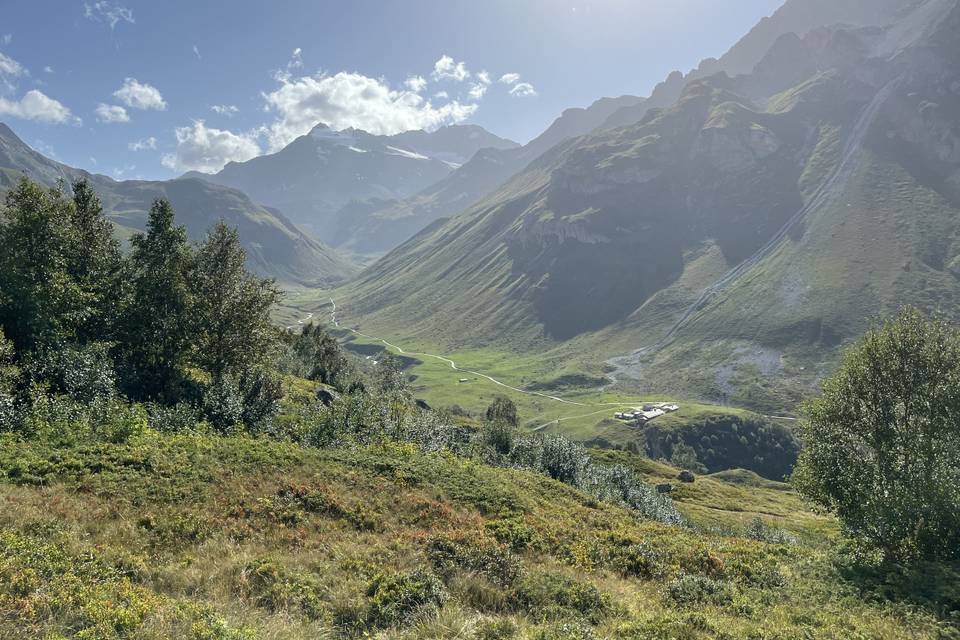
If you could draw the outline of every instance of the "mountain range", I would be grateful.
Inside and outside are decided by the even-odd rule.
[[[958,319],[955,302],[960,296],[960,124],[960,10],[957,0],[883,2],[885,20],[878,19],[877,5],[854,2],[871,20],[782,33],[747,74],[717,73],[688,81],[674,105],[648,110],[637,123],[566,140],[535,159],[525,169],[461,214],[436,222],[386,256],[337,293],[346,314],[366,327],[453,348],[500,348],[587,360],[632,390],[686,390],[708,397],[764,407],[784,406],[832,367],[838,347],[861,333],[873,319],[908,303]]]
[[[147,213],[153,201],[161,197],[169,200],[175,209],[178,222],[184,224],[191,239],[200,240],[208,228],[221,219],[238,229],[251,268],[259,273],[277,278],[279,282],[300,285],[327,286],[341,282],[356,273],[358,267],[334,250],[305,233],[278,211],[255,203],[241,191],[190,178],[166,181],[114,180],[109,177],[73,168],[45,157],[20,140],[9,127],[0,122],[0,192],[6,190],[24,175],[44,185],[53,186],[60,180],[69,183],[85,177],[90,182],[103,201],[105,211],[116,226],[117,235],[124,238],[144,228]]]
[[[373,135],[358,129],[333,130],[321,123],[310,132],[298,138],[279,151],[242,162],[231,162],[215,175],[191,173],[186,177],[201,178],[215,184],[241,189],[256,201],[280,209],[325,242],[335,240],[338,210],[351,203],[375,199],[387,200],[406,197],[441,180],[467,161],[481,148],[508,149],[518,147],[516,143],[496,136],[475,125],[459,125],[444,127],[433,132],[410,131],[390,136]]]

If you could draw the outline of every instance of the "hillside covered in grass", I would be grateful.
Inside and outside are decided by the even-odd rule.
[[[476,459],[393,441],[319,449],[261,439],[194,434],[164,435],[148,429],[121,443],[83,441],[68,445],[4,436],[0,456],[0,638],[343,638],[949,638],[951,619],[944,612],[957,604],[956,577],[944,576],[934,585],[919,578],[908,590],[893,589],[852,570],[829,519],[807,512],[789,489],[781,485],[755,486],[736,478],[702,478],[675,494],[683,524],[661,524],[532,471],[496,469]],[[675,470],[635,460],[604,460],[632,463],[651,480],[672,476]]]

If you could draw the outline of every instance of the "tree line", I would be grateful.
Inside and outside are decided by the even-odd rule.
[[[242,424],[252,428],[272,418],[283,395],[280,374],[284,361],[303,377],[331,383],[346,377],[350,368],[337,343],[318,327],[297,336],[281,332],[269,315],[282,294],[274,281],[249,273],[237,231],[222,222],[215,224],[197,246],[190,243],[169,202],[160,198],[151,207],[144,232],[133,235],[125,255],[100,200],[86,180],[47,189],[24,177],[8,194],[0,214],[0,360],[0,422],[9,425],[33,405],[38,395],[67,396],[81,403],[116,395],[133,402],[162,406],[188,405],[203,413],[216,426]]]

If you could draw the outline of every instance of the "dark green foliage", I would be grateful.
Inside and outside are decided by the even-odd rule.
[[[115,338],[118,315],[126,295],[126,281],[121,272],[124,266],[118,241],[113,237],[113,226],[105,216],[100,199],[86,180],[82,179],[72,184],[73,204],[71,220],[74,237],[67,261],[67,273],[81,288],[87,307],[87,313],[77,330],[80,341],[105,341]]]
[[[78,236],[73,227],[73,207],[60,187],[48,190],[23,178],[7,195],[5,207],[0,215],[0,298],[0,324],[20,355],[45,344],[50,345],[74,339],[80,327],[89,317],[88,298],[81,284],[70,274],[71,262],[78,254]]]
[[[276,342],[276,330],[269,313],[281,295],[272,280],[259,278],[249,273],[246,268],[246,254],[240,243],[237,231],[220,222],[211,229],[194,257],[188,279],[190,307],[192,362],[216,379],[226,374],[240,375],[265,362]]]
[[[17,410],[15,392],[20,373],[15,364],[15,355],[13,344],[5,337],[2,327],[0,327],[0,432],[12,430],[15,426],[17,419]]]
[[[517,408],[513,401],[507,397],[501,395],[496,397],[489,407],[485,411],[486,419],[490,422],[500,422],[515,427],[519,424]]]
[[[339,342],[320,325],[310,322],[305,325],[300,333],[290,333],[286,334],[290,355],[288,368],[290,372],[307,379],[316,381],[342,389],[352,376],[350,365]]]
[[[796,460],[800,447],[799,442],[790,428],[754,415],[741,416],[728,414],[714,414],[689,421],[680,428],[666,428],[654,422],[644,429],[647,456],[667,459],[679,466],[695,472],[714,472],[737,468],[749,469],[768,479],[781,480],[789,474]]]
[[[420,571],[410,573],[378,574],[369,583],[366,594],[370,601],[368,617],[369,624],[378,627],[387,627],[408,621],[413,616],[425,611],[438,610],[446,601],[448,596],[442,582],[432,574]]]
[[[682,574],[669,583],[665,588],[664,597],[679,607],[690,607],[706,605],[724,605],[730,603],[733,597],[732,589],[729,584],[721,580],[716,580],[705,576],[690,574]]]
[[[376,388],[382,394],[408,400],[411,396],[407,382],[404,376],[402,361],[387,350],[376,365]]]
[[[882,550],[890,559],[918,557],[939,558],[960,558],[960,399],[960,332],[939,321],[928,321],[916,310],[906,309],[895,319],[867,333],[862,340],[845,354],[840,370],[824,383],[822,397],[808,405],[801,431],[804,447],[792,482],[810,499],[836,513],[848,533]]]
[[[543,620],[570,618],[580,618],[595,624],[599,622],[611,612],[612,604],[610,596],[600,591],[592,584],[580,582],[557,574],[534,574],[523,578],[514,590],[513,599],[517,607],[536,619]]]
[[[187,243],[185,228],[174,224],[174,213],[168,201],[157,200],[150,211],[146,234],[137,234],[132,238],[131,275],[131,299],[125,310],[121,335],[121,357],[124,367],[124,388],[131,396],[142,399],[160,399],[175,400],[179,395],[179,386],[183,379],[191,350],[190,335],[190,287],[187,279],[193,252]]]
[[[44,346],[24,357],[23,368],[25,376],[30,383],[37,385],[47,385],[52,392],[66,395],[80,402],[93,402],[98,399],[110,397],[116,393],[116,374],[105,343],[91,343],[81,347],[69,345]]]
[[[698,461],[695,450],[690,446],[683,442],[679,442],[673,446],[670,458],[671,464],[678,468],[687,470],[702,474],[707,472],[707,468]]]
[[[439,536],[430,541],[427,548],[428,555],[435,569],[442,575],[448,575],[459,569],[481,575],[499,586],[510,586],[521,576],[522,566],[518,558],[506,548],[490,542],[464,539],[456,539],[445,536]]]

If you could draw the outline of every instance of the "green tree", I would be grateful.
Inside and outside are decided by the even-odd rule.
[[[898,559],[917,556],[936,558],[960,557],[960,420],[960,334],[942,322],[925,320],[917,310],[906,309],[894,320],[868,332],[857,345],[847,352],[838,371],[824,383],[822,396],[805,407],[807,418],[800,426],[804,446],[792,480],[804,496],[836,513],[847,533],[884,551],[887,557]]]
[[[124,288],[125,279],[121,277],[122,257],[119,243],[113,236],[113,226],[104,215],[100,199],[86,180],[82,179],[73,184],[73,205],[70,218],[73,233],[67,257],[67,272],[83,294],[87,312],[78,332],[82,341],[101,341],[113,337],[117,317],[125,295]]]
[[[256,277],[246,270],[246,254],[240,243],[237,231],[220,222],[213,227],[197,253],[190,274],[189,284],[193,303],[191,332],[194,340],[193,362],[217,379],[225,374],[239,376],[264,363],[277,346],[279,334],[269,314],[279,299],[280,293],[273,280]]]
[[[191,346],[188,317],[191,305],[187,275],[193,258],[184,227],[174,224],[174,211],[167,200],[157,200],[150,209],[146,234],[135,234],[132,239],[133,251],[129,260],[131,296],[124,310],[121,333],[120,358],[124,366],[124,383],[129,394],[136,398],[175,401],[179,393],[177,387],[184,377]]]
[[[7,195],[5,207],[0,216],[0,322],[21,355],[45,344],[52,345],[75,338],[76,328],[87,314],[86,296],[69,271],[69,256],[76,245],[72,223],[72,205],[63,193],[62,188],[45,189],[23,177]]]
[[[491,422],[501,422],[514,427],[518,426],[519,421],[517,408],[513,401],[505,396],[501,395],[496,397],[486,410],[486,419]]]
[[[376,370],[376,389],[386,395],[390,395],[402,400],[408,400],[412,397],[404,375],[401,360],[387,350],[378,362]]]
[[[349,361],[344,354],[339,342],[320,325],[310,322],[304,326],[301,333],[292,336],[292,350],[301,364],[299,373],[304,377],[330,385],[342,387],[350,373]]]

